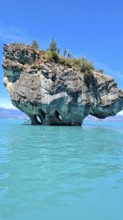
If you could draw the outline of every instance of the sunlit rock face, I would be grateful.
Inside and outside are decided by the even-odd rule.
[[[4,83],[6,87],[11,98],[12,104],[24,112],[30,117],[32,124],[62,125],[80,125],[85,117],[90,114],[95,116],[99,118],[105,118],[114,115],[122,110],[123,104],[123,92],[118,88],[116,83],[112,78],[101,73],[97,71],[93,71],[91,75],[87,77],[81,72],[79,68],[71,67],[61,62],[60,61],[56,63],[52,60],[47,59],[46,52],[33,49],[32,47],[21,44],[13,44],[9,45],[4,45],[4,60],[3,64],[4,74]]]

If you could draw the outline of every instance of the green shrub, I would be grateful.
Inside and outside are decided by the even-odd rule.
[[[59,60],[59,56],[58,53],[57,53],[53,51],[48,51],[47,53],[48,59],[53,60],[56,64]]]
[[[81,59],[77,58],[79,59],[76,58],[73,58],[72,61],[73,65],[80,65],[80,63]]]
[[[80,68],[81,72],[89,71],[89,72],[94,70],[94,67],[93,62],[90,62],[85,59],[85,58],[81,58],[83,59],[80,59]]]
[[[72,63],[70,59],[69,58],[65,58],[65,63],[68,67],[72,67]]]

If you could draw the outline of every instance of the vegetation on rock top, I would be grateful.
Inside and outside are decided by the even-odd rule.
[[[39,48],[39,43],[35,40],[33,40],[31,45],[27,48],[29,48],[28,52],[29,51],[33,49],[35,54],[34,56],[38,57],[38,59],[36,59],[37,64],[40,64],[40,60],[45,63],[48,61],[53,62],[60,64],[61,64],[70,68],[72,68],[76,71],[83,74],[85,78],[86,78],[90,77],[93,73],[93,71],[96,71],[94,66],[93,62],[89,61],[85,58],[84,57],[80,58],[75,58],[73,55],[72,57],[71,53],[65,48],[62,53],[60,49],[57,45],[57,44],[53,37],[50,43],[48,49],[47,47],[47,51],[41,50]],[[103,74],[103,70],[101,69],[97,71]],[[22,52],[25,53],[25,51]]]
[[[89,61],[85,58],[84,57],[80,58],[76,58],[73,56],[71,54],[66,48],[64,49],[62,54],[60,54],[60,50],[57,45],[57,44],[53,37],[52,39],[47,50],[46,52],[45,50],[46,56],[46,62],[48,61],[58,63],[73,69],[74,70],[78,73],[81,73],[83,77],[84,81],[88,87],[94,80],[93,71],[96,71],[94,65],[92,61]],[[32,45],[33,49],[39,49],[39,45],[37,41],[33,41],[31,47]],[[103,70],[101,69],[96,72],[104,73],[103,72]],[[42,55],[41,56],[42,58]]]

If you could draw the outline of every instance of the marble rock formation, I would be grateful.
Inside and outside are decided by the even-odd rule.
[[[115,115],[117,113],[122,110],[123,104],[123,93],[117,86],[116,82],[110,77],[98,71],[93,70],[90,75],[86,73],[82,73],[79,67],[68,65],[61,58],[56,62],[52,59],[47,59],[47,52],[33,49],[31,46],[27,46],[23,44],[13,44],[9,45],[4,45],[4,60],[3,64],[4,74],[4,84],[6,87],[11,98],[12,104],[24,112],[30,117],[32,124],[55,125],[80,125],[86,116],[91,115],[95,116],[100,119]]]

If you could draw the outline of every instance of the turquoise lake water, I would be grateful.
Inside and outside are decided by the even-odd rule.
[[[0,122],[0,220],[86,220],[123,220],[123,126],[122,122],[85,122],[83,127],[65,127],[31,126],[22,125],[23,121],[15,120],[5,120],[1,119]]]

